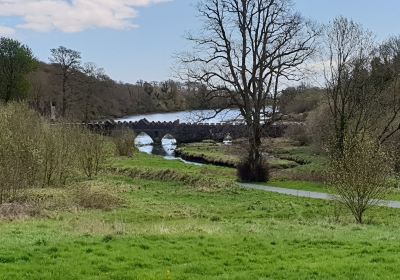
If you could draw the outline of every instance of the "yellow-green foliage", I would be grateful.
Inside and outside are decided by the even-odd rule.
[[[346,139],[342,155],[335,154],[331,159],[328,177],[330,184],[338,195],[338,199],[351,211],[358,223],[362,223],[364,212],[386,196],[389,192],[388,181],[391,171],[387,154],[381,150],[380,146],[374,141],[369,138],[356,137],[353,139]]]
[[[73,195],[78,206],[89,209],[93,209],[110,210],[117,208],[122,205],[123,202],[121,198],[115,195],[115,191],[113,191],[109,188],[104,188],[100,186],[81,186],[74,189]]]
[[[116,150],[116,154],[119,156],[126,156],[131,157],[133,154],[135,150],[135,143],[134,145],[135,134],[131,129],[125,128],[126,129],[121,129],[113,132],[112,135],[112,139],[115,145]]]
[[[105,140],[104,136],[97,134],[91,132],[84,129],[82,129],[78,135],[76,141],[78,145],[78,149],[77,154],[79,165],[81,169],[87,177],[91,178],[93,176],[98,174],[101,165],[104,161],[106,156],[106,149]]]
[[[21,189],[36,185],[40,179],[40,171],[43,160],[41,153],[41,146],[40,142],[42,122],[39,116],[35,113],[31,111],[24,105],[14,103],[0,107],[0,198],[0,202],[7,198]]]
[[[20,190],[28,188],[53,185],[63,185],[70,176],[79,171],[83,172],[89,177],[96,175],[104,158],[107,154],[103,136],[92,133],[81,127],[62,124],[51,124],[47,122],[25,104],[19,103],[12,103],[0,106],[0,203],[10,200]]]

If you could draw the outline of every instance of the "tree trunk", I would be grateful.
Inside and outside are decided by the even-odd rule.
[[[258,182],[258,181],[263,182],[268,180],[268,171],[264,165],[263,158],[261,150],[261,127],[259,123],[254,123],[250,126],[249,145],[248,158],[251,176],[252,180]]]
[[[66,106],[67,101],[66,94],[66,79],[67,79],[65,75],[64,74],[62,85],[62,117],[65,118],[66,110],[66,108],[67,104]]]

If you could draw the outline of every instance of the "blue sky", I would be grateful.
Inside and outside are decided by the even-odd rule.
[[[0,35],[9,35],[30,46],[35,54],[40,60],[48,61],[50,49],[61,45],[80,51],[84,61],[93,62],[104,68],[113,79],[128,82],[134,82],[140,79],[151,81],[162,80],[173,77],[172,67],[174,63],[174,54],[190,47],[183,37],[185,31],[195,30],[199,25],[195,9],[196,0],[75,0],[77,8],[70,9],[69,5],[70,0],[50,0],[55,2],[54,7],[44,8],[40,4],[41,0],[0,0]],[[400,34],[399,0],[293,0],[297,9],[305,16],[318,22],[326,23],[335,16],[342,15],[349,17],[362,24],[376,34],[378,40],[382,40],[388,36]],[[8,4],[15,2],[14,6]]]

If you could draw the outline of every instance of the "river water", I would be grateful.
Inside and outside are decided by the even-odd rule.
[[[115,121],[126,122],[133,122],[138,121],[145,118],[151,122],[165,122],[173,122],[178,120],[182,123],[216,123],[235,122],[239,122],[241,118],[240,117],[241,115],[239,109],[225,109],[220,112],[215,116],[215,110],[204,110],[184,111],[165,113],[144,114],[140,115],[128,116],[115,120]]]

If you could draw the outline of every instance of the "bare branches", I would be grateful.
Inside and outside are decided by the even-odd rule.
[[[337,195],[337,199],[350,210],[358,223],[362,223],[364,214],[370,207],[375,205],[386,196],[389,191],[388,184],[388,179],[392,171],[389,165],[387,154],[382,151],[379,145],[375,141],[368,137],[364,138],[364,136],[357,135],[351,139],[346,139],[344,145],[343,156],[339,158],[332,158],[328,172],[328,180]]]
[[[208,97],[217,96],[227,98],[229,105],[239,108],[243,118],[248,127],[250,148],[249,157],[254,171],[262,164],[260,149],[263,126],[269,127],[277,118],[277,101],[281,80],[296,79],[302,64],[313,55],[317,37],[319,33],[317,28],[306,21],[298,14],[293,11],[290,0],[202,0],[199,5],[199,13],[205,24],[197,36],[189,35],[188,40],[192,42],[194,46],[193,52],[180,58],[183,66],[181,77],[191,82],[202,84],[209,92]]]
[[[365,30],[359,25],[352,21],[342,17],[338,17],[326,29],[326,37],[328,64],[325,69],[325,74],[328,102],[333,119],[335,130],[335,142],[336,149],[339,153],[343,152],[345,136],[350,131],[354,135],[364,131],[371,115],[369,110],[371,102],[375,97],[368,88],[367,75],[371,59],[371,55],[373,48],[373,42],[371,33]]]
[[[187,39],[194,44],[194,50],[191,54],[181,57],[181,61],[184,65],[186,79],[204,84],[211,90],[219,89],[238,106],[243,106],[246,116],[243,116],[250,121],[265,111],[263,107],[268,106],[267,100],[276,99],[276,89],[281,79],[295,79],[302,64],[315,52],[315,44],[319,31],[316,27],[306,21],[298,14],[293,12],[290,2],[285,0],[252,0],[248,1],[234,0],[204,0],[199,5],[199,14],[204,20],[204,26],[199,36],[189,35]]]
[[[400,130],[400,90],[399,86],[400,70],[400,38],[392,38],[377,48],[374,44],[371,33],[352,21],[344,18],[336,18],[327,29],[328,64],[325,70],[325,74],[328,102],[333,120],[337,149],[340,154],[346,134],[350,136],[368,132],[376,136],[378,142],[382,144],[390,138]]]
[[[51,49],[51,54],[50,61],[55,64],[59,66],[61,72],[62,80],[62,117],[65,117],[67,108],[67,88],[70,78],[80,69],[81,63],[81,54],[74,50],[68,49],[62,46],[61,46],[56,49]]]

